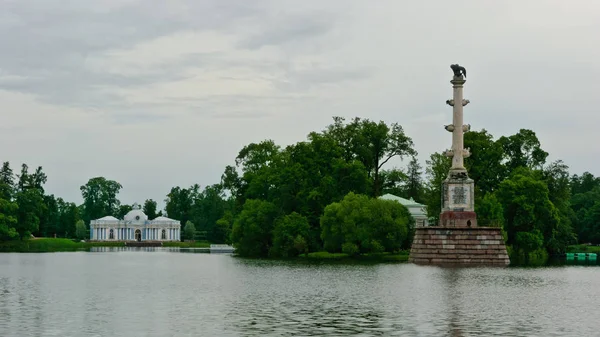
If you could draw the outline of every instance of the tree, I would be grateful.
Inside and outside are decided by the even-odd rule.
[[[57,231],[58,235],[63,237],[68,238],[76,237],[76,228],[75,226],[77,221],[81,220],[81,216],[78,208],[76,204],[71,202],[66,202],[61,198],[57,198],[58,215],[58,222]]]
[[[441,189],[443,181],[447,177],[451,164],[451,159],[442,154],[436,152],[431,155],[429,160],[426,161],[427,165],[426,172],[428,180],[426,187],[426,193],[427,214],[430,219],[432,219],[431,223],[438,223],[442,207],[441,202]]]
[[[530,170],[525,168],[521,168],[515,172],[512,176],[501,183],[497,193],[498,200],[504,207],[505,229],[507,233],[507,243],[514,246],[515,250],[522,249],[518,246],[523,242],[517,239],[517,233],[521,232],[536,233],[538,230],[544,238],[544,247],[553,250],[564,251],[571,238],[565,238],[557,237],[560,221],[559,212],[549,198],[549,191],[547,186],[544,181],[535,179],[534,173]],[[552,241],[552,248],[550,244]]]
[[[86,224],[89,224],[90,220],[100,218],[106,216],[118,216],[120,204],[117,196],[122,187],[118,182],[101,177],[96,177],[88,180],[86,184],[80,187],[81,192],[84,200],[83,206],[83,219]]]
[[[6,199],[0,198],[0,241],[17,239],[19,235],[16,230],[17,224],[17,218],[16,216],[18,208],[17,204]]]
[[[172,188],[165,200],[165,208],[166,212],[170,218],[176,219],[181,221],[181,223],[187,223],[187,221],[191,219],[191,212],[194,199],[196,199],[199,193],[200,185],[195,184],[188,189],[177,186]]]
[[[406,190],[405,195],[407,198],[411,198],[418,202],[423,202],[423,193],[424,191],[422,175],[422,169],[420,165],[414,156],[410,162],[409,162],[407,170],[407,174]]]
[[[190,240],[194,240],[196,230],[194,224],[190,221],[188,220],[184,228],[184,233],[185,239]]]
[[[532,169],[539,168],[545,163],[548,153],[541,149],[541,145],[534,131],[526,129],[521,129],[517,134],[507,137],[504,136],[497,140],[503,150],[505,157],[506,165],[506,169],[510,172],[520,167],[524,167]]]
[[[470,148],[471,156],[465,159],[465,167],[468,171],[469,177],[474,180],[476,200],[480,200],[486,194],[492,192],[497,188],[501,181],[505,179],[508,173],[503,163],[504,154],[501,143],[493,140],[493,136],[484,129],[480,131],[471,131],[464,134],[464,144],[465,148]]]
[[[84,221],[82,220],[78,220],[75,225],[75,229],[76,229],[75,235],[79,240],[83,240],[87,238],[88,236],[87,229]]]
[[[277,207],[271,202],[260,200],[248,199],[244,204],[241,212],[234,222],[231,237],[233,245],[236,249],[236,253],[241,256],[254,257],[266,257],[272,245],[272,236],[273,224],[279,213]]]
[[[232,200],[225,199],[225,197],[222,186],[219,183],[214,185],[206,186],[204,190],[198,194],[194,200],[191,211],[191,217],[198,226],[198,229],[202,232],[206,234],[206,239],[211,242],[220,243],[225,241],[228,230],[226,231],[222,228],[218,228],[217,221],[223,217],[226,211],[233,209]]]
[[[119,219],[124,219],[124,217],[134,208],[130,205],[120,205],[117,212],[116,217]]]
[[[373,179],[373,190],[372,194],[375,198],[381,194],[382,186],[382,182],[380,178],[380,172],[383,166],[394,157],[414,156],[418,153],[414,150],[412,139],[405,135],[403,128],[399,124],[394,123],[389,126],[382,121],[378,123],[366,119],[362,120],[358,117],[348,124],[344,124],[345,120],[343,117],[334,117],[334,123],[328,126],[325,133],[335,139],[345,151],[344,155],[346,161],[350,161],[354,159],[361,161],[367,170],[369,177]]]
[[[325,249],[330,252],[343,252],[349,254],[388,252],[396,251],[409,246],[408,237],[408,232],[414,225],[414,220],[406,207],[395,201],[376,199],[371,199],[367,196],[350,193],[342,201],[333,203],[327,206],[321,219],[322,237]]]
[[[10,201],[13,197],[15,187],[14,182],[14,175],[9,163],[10,162],[4,162],[0,171],[0,199],[4,199]]]
[[[147,199],[144,203],[143,208],[143,212],[147,215],[149,219],[154,219],[158,216],[157,213],[157,202],[151,199]]]
[[[380,173],[382,184],[382,194],[386,194],[389,193],[398,196],[405,196],[408,178],[407,174],[400,169],[395,168],[388,170],[382,170]]]
[[[44,211],[40,216],[40,223],[38,232],[35,234],[36,236],[51,237],[58,234],[59,227],[59,213],[57,201],[54,195],[43,195]]]
[[[295,212],[294,212],[276,220],[273,232],[273,245],[270,251],[270,255],[284,257],[293,257],[306,252],[307,248],[307,240],[309,236],[309,224],[307,218]]]
[[[504,223],[504,210],[501,204],[494,193],[487,193],[480,201],[475,204],[475,209],[477,216],[477,220],[478,226],[487,227],[502,227]]]

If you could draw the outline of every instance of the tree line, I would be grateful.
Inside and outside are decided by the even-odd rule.
[[[247,144],[241,149],[231,165],[226,166],[219,183],[201,188],[196,184],[189,187],[173,187],[166,196],[164,210],[157,210],[156,202],[148,198],[144,204],[144,211],[151,219],[162,214],[184,223],[183,239],[202,239],[215,243],[232,243],[243,256],[292,256],[304,252],[325,250],[353,254],[388,251],[409,248],[414,221],[403,206],[376,198],[383,194],[390,193],[426,204],[431,222],[436,223],[440,210],[440,187],[449,170],[451,159],[439,153],[431,154],[424,171],[417,160],[413,142],[400,125],[355,118],[348,121],[341,117],[334,117],[333,122],[322,130],[309,133],[306,140],[283,147],[270,140]],[[600,179],[587,172],[579,176],[570,174],[567,165],[561,161],[546,163],[547,155],[533,131],[522,128],[518,133],[496,139],[485,130],[465,133],[465,147],[470,147],[472,155],[464,160],[470,176],[475,180],[475,202],[479,225],[502,227],[512,253],[525,255],[540,251],[552,253],[563,252],[567,245],[578,242],[600,243]],[[0,172],[0,240],[40,236],[77,237],[75,225],[79,220],[88,227],[90,221],[110,214],[121,219],[132,207],[119,203],[118,194],[122,187],[118,182],[101,177],[92,178],[80,188],[84,202],[79,206],[45,194],[43,186],[47,179],[40,166],[31,174],[23,163],[20,174],[14,174],[6,161]],[[406,163],[405,167],[385,167],[394,158],[400,158]]]

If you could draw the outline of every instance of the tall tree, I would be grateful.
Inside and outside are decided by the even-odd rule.
[[[27,238],[32,234],[38,232],[40,224],[40,219],[43,218],[48,210],[48,208],[44,201],[44,192],[43,185],[47,180],[46,175],[42,172],[42,168],[38,167],[34,174],[29,174],[27,164],[22,164],[21,172],[18,176],[18,182],[15,200],[18,205],[17,216],[17,224],[16,229],[22,239]]]
[[[525,129],[521,129],[517,134],[507,137],[504,136],[498,139],[498,142],[502,148],[505,156],[506,166],[509,172],[511,172],[519,167],[526,167],[532,169],[541,169],[546,160],[548,153],[541,149],[541,145],[535,133],[531,130]]]
[[[113,180],[109,180],[103,177],[90,178],[86,184],[81,186],[80,188],[84,201],[83,206],[83,215],[82,217],[86,224],[89,224],[90,220],[97,219],[106,216],[117,216],[119,211],[120,202],[117,197],[118,193],[122,189],[122,185]]]
[[[151,199],[147,199],[144,203],[143,208],[143,212],[147,215],[149,219],[154,219],[158,216],[157,213],[157,202]]]
[[[427,214],[434,224],[438,222],[442,207],[441,202],[441,189],[443,180],[447,177],[451,164],[451,159],[440,153],[435,152],[431,155],[429,160],[426,161],[427,165],[426,172],[428,179],[426,190],[426,194]]]
[[[165,200],[166,205],[165,208],[168,217],[179,220],[181,223],[185,223],[191,219],[191,212],[194,200],[196,199],[199,193],[200,186],[196,184],[189,188],[173,187]]]
[[[15,187],[13,170],[10,167],[9,162],[4,162],[0,171],[0,199],[4,199],[10,201],[13,196]]]
[[[120,205],[117,212],[116,217],[119,219],[124,219],[125,215],[126,215],[134,208],[130,205],[126,205],[126,204],[124,205]]]
[[[334,117],[334,123],[328,126],[325,133],[335,139],[344,150],[345,161],[349,161],[355,159],[361,161],[367,170],[369,176],[373,181],[373,187],[372,196],[376,197],[381,194],[383,183],[380,178],[380,172],[383,166],[390,160],[395,157],[415,156],[417,153],[413,147],[413,142],[411,138],[405,135],[403,128],[398,123],[393,123],[389,126],[382,121],[378,123],[365,119],[356,118],[348,124],[344,124],[344,118],[340,117]]]
[[[422,168],[414,156],[409,163],[407,169],[407,173],[406,192],[405,194],[407,198],[411,198],[418,202],[422,202],[424,190],[423,184],[422,173]]]
[[[484,129],[480,131],[472,131],[465,133],[464,138],[465,148],[470,148],[471,156],[465,159],[465,167],[467,168],[469,177],[474,180],[476,199],[481,199],[486,194],[492,192],[497,188],[501,181],[505,179],[508,173],[503,163],[504,153],[500,142],[494,141],[493,136]]]

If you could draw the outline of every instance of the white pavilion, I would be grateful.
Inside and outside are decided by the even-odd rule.
[[[411,198],[409,199],[405,199],[392,194],[386,194],[379,197],[380,199],[389,200],[393,200],[398,202],[405,206],[409,211],[411,215],[415,220],[415,226],[418,227],[428,226],[429,224],[428,218],[427,216],[426,205],[418,203]]]
[[[132,206],[132,210],[126,214],[123,221],[111,216],[106,216],[90,222],[90,240],[97,241],[180,241],[180,221],[160,216],[150,221],[147,215],[141,210],[139,205],[136,203]]]

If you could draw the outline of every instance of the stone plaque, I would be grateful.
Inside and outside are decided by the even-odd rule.
[[[464,208],[469,209],[472,207],[471,202],[471,192],[469,184],[460,185],[456,185],[450,186],[450,190],[449,207],[452,208]]]

